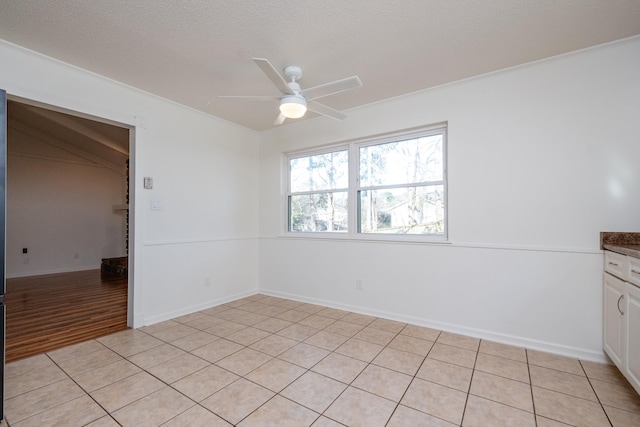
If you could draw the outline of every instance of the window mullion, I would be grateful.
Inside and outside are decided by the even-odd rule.
[[[408,183],[388,185],[369,186],[363,187],[358,187],[357,189],[358,191],[381,190],[401,188],[418,187],[441,185],[445,182],[441,180],[439,181],[432,181],[412,183]]]
[[[359,154],[357,146],[352,143],[349,147],[349,182],[348,205],[348,229],[349,235],[354,236],[358,233],[357,226],[358,221],[357,214],[358,216],[357,207],[357,193],[359,185]]]
[[[332,193],[347,192],[348,194],[349,189],[347,188],[335,188],[337,189],[318,190],[314,191],[292,192],[288,193],[289,196],[297,196],[312,195],[321,194]]]

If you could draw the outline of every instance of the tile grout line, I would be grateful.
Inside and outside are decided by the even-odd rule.
[[[255,409],[249,413],[235,424],[223,417],[221,415],[211,411],[200,403],[227,387],[241,379],[243,379],[261,387],[267,388],[245,377],[260,367],[269,362],[269,360],[254,368],[245,375],[239,375],[217,364],[219,361],[236,354],[245,349],[249,348],[251,347],[230,340],[226,340],[243,346],[242,348],[234,352],[219,359],[215,362],[211,362],[189,352],[186,352],[205,361],[210,364],[209,365],[191,373],[173,382],[174,383],[203,370],[211,366],[215,366],[238,377],[237,379],[211,394],[200,401],[196,401],[171,385],[161,379],[156,377],[158,379],[174,390],[195,403],[195,406],[200,406],[205,410],[233,425],[237,425],[274,398],[274,397],[280,395],[277,393]],[[171,418],[171,419],[175,418],[193,407],[193,406]],[[224,337],[217,337],[221,339],[227,339]],[[278,357],[270,356],[274,359]],[[150,375],[154,375],[146,370]],[[248,326],[242,330],[246,329],[251,326]],[[268,387],[267,390],[272,391]],[[273,332],[271,335],[275,335]],[[259,350],[254,350],[259,352]],[[260,352],[264,354],[269,354]]]
[[[538,419],[533,391],[533,383],[531,375],[531,371],[529,361],[529,354],[526,348],[525,349],[525,359],[527,367],[527,372],[529,379],[529,386],[531,394],[533,412],[534,416],[534,425],[537,427],[538,425]]]
[[[596,398],[602,409],[602,410],[611,426],[613,426],[613,424],[609,416],[609,415],[605,409],[600,397],[596,391],[592,383],[591,379],[587,373],[582,362],[583,361],[578,360],[580,366],[583,371],[588,382]]]
[[[167,387],[168,387],[180,394],[194,403],[194,404],[185,410],[177,414],[168,420],[167,422],[172,419],[176,417],[189,410],[195,406],[199,406],[206,410],[210,412],[207,408],[203,407],[200,403],[195,401],[190,397],[186,395],[162,379],[153,374],[146,369],[141,366],[130,360],[130,357],[143,353],[147,351],[155,349],[161,346],[162,344],[130,355],[126,356],[120,354],[116,352],[111,348],[104,344],[100,343],[102,345],[106,348],[115,353],[119,356],[124,360],[141,369],[141,372],[144,372],[161,382]],[[91,394],[87,391],[68,375],[64,369],[60,368],[67,375],[82,389],[85,394],[86,394],[104,410],[110,418],[120,425],[121,425],[113,416],[111,412],[110,412],[105,408],[91,396]],[[210,362],[182,349],[162,339],[157,337],[151,333],[143,331],[140,331],[147,335],[152,337],[166,344],[179,349],[183,351],[187,354],[191,354],[195,357],[197,357],[206,362],[210,364],[209,366],[215,363]],[[121,408],[118,408],[115,412],[147,397],[159,390],[150,393],[135,400],[130,402]],[[170,328],[174,326],[170,326],[155,332],[157,333]],[[191,375],[202,370],[207,367],[202,368],[197,370],[188,375]],[[167,360],[167,362],[174,359],[180,356],[177,356]],[[99,390],[112,384],[110,384],[96,390]],[[123,379],[116,382],[122,381],[127,378],[123,378]],[[218,414],[213,414],[221,418]],[[111,363],[117,363],[116,361]],[[108,365],[102,365],[107,366]]]
[[[172,419],[182,414],[197,405],[199,404],[188,396],[173,387],[165,381],[152,374],[148,369],[146,369],[132,361],[128,358],[138,354],[143,353],[147,351],[161,346],[157,346],[149,349],[138,352],[128,356],[124,356],[120,354],[116,353],[123,359],[140,369],[141,369],[141,372],[144,372],[161,382],[166,386],[174,390],[193,402],[194,402],[194,405],[181,412],[170,419]],[[100,407],[104,409],[111,419],[115,421],[119,426],[122,426],[119,421],[115,419],[111,412],[110,412],[96,401],[90,393],[83,388],[82,390],[94,400]],[[128,403],[121,408],[116,409],[114,412],[126,407],[147,397],[160,390],[155,390],[157,391],[152,392],[133,401]],[[149,336],[161,341],[166,344],[171,345],[171,344],[149,333],[142,331]],[[105,346],[115,353],[115,351],[105,345]],[[104,386],[96,390],[99,390],[108,386]],[[125,380],[127,378],[123,378],[121,381]],[[172,347],[179,348],[177,347],[172,345]],[[82,388],[79,384],[77,385]],[[168,360],[176,359],[174,358]]]
[[[371,363],[369,361],[366,366],[362,369],[350,383],[346,384],[346,386],[344,390],[328,405],[320,415],[321,416],[325,416],[325,417],[337,422],[340,424],[343,424],[338,421],[328,416],[324,415],[327,410],[350,388],[348,387],[353,387],[352,385],[353,383]],[[334,351],[341,347],[344,343],[339,345],[326,356],[321,360],[323,360],[327,357],[332,354],[337,354],[341,356],[348,357],[358,360],[360,360],[349,356],[347,356],[340,353],[337,353]],[[355,334],[348,338],[345,342],[349,341],[351,339],[355,339],[355,335],[356,335],[372,323],[374,322],[372,321],[365,325],[358,325],[363,327]],[[336,320],[342,320],[346,315],[341,318]],[[314,365],[315,366],[320,363],[320,361]],[[319,374],[329,378],[330,378],[323,374]],[[379,354],[382,350],[380,350]],[[374,358],[378,356],[376,354],[376,356]],[[309,372],[311,369],[310,367]]]
[[[372,324],[375,320],[375,319],[366,325],[356,324],[359,326],[363,326],[360,330],[353,335],[347,338],[346,342],[352,339],[356,339],[365,342],[379,345],[383,348],[376,353],[376,354],[367,364],[360,372],[350,383],[346,384],[346,388],[337,396],[333,400],[322,413],[320,413],[318,418],[323,416],[334,421],[339,422],[328,416],[324,414],[345,392],[350,387],[360,390],[364,392],[369,393],[377,397],[391,401],[392,400],[382,396],[376,394],[353,385],[353,382],[370,366],[379,366],[372,364],[373,360],[389,345],[384,345],[369,341],[358,338],[356,338],[356,335],[361,332]],[[361,360],[350,356],[344,355],[340,353],[337,353],[334,351],[341,347],[342,344],[337,346],[334,350],[330,351],[327,355],[311,367],[306,370],[306,372],[301,375],[286,386],[283,390],[285,389],[303,375],[308,372],[312,372],[319,375],[329,379],[336,380],[323,374],[312,371],[312,368],[317,365],[323,360],[327,358],[330,354],[335,354],[357,360]],[[285,396],[283,396],[279,393],[276,393],[280,396],[317,413],[316,411],[311,408],[309,408],[302,404],[289,399]],[[329,351],[321,347],[318,347],[313,344],[307,343],[306,342],[307,339],[311,338],[311,335],[304,340],[299,342],[325,350]],[[393,415],[400,402],[399,400],[388,418],[387,423],[388,423]],[[332,324],[344,318],[344,315],[342,318],[333,320],[335,321],[328,325],[324,328],[319,330],[316,334],[323,331]],[[401,332],[407,325],[405,324],[401,330],[395,333],[394,337],[388,342],[390,342],[398,336],[399,336]],[[388,331],[376,328],[372,328],[381,331],[386,332]],[[344,336],[340,334],[336,334],[336,335]],[[345,322],[350,323],[350,322],[342,320]],[[391,371],[398,372],[393,370]]]
[[[388,424],[391,420],[398,407],[400,406],[400,403],[417,377],[418,373],[422,367],[433,349],[433,347],[442,333],[440,330],[438,334],[435,338],[432,345],[415,372],[409,384],[404,392],[402,396],[399,400],[397,405],[386,424]],[[424,413],[421,411],[414,409],[422,413]],[[429,415],[435,417],[434,415],[428,414]],[[435,418],[442,419],[437,417]]]
[[[276,396],[280,396],[280,397],[290,401],[297,405],[299,405],[308,409],[314,412],[314,413],[318,413],[316,411],[311,408],[309,408],[305,406],[298,402],[296,402],[282,395],[281,392],[298,379],[302,376],[308,372],[311,372],[311,368],[319,363],[331,354],[334,353],[332,352],[334,351],[330,352],[324,357],[310,368],[308,368],[302,367],[293,363],[292,364],[292,365],[301,367],[301,368],[305,369],[305,372],[304,372],[293,380],[288,384],[279,392],[274,392],[274,396],[273,396],[263,403],[257,407],[257,408],[250,412],[239,421],[238,422],[239,424],[243,420],[247,418],[276,397]],[[252,383],[256,385],[267,389],[268,390],[273,392],[274,391],[267,388],[262,385],[257,383],[246,377],[249,374],[265,364],[269,362],[268,361],[258,366],[251,370],[251,371],[244,375],[239,377],[235,382],[239,380],[239,379],[243,379]],[[273,356],[267,353],[262,352],[262,351],[253,349],[256,351],[260,352],[269,356],[273,358],[271,360],[277,359],[279,360],[283,360],[278,357],[280,355]],[[299,324],[300,321],[305,319],[309,317],[314,314],[312,314],[308,316],[301,319],[296,322],[292,323],[292,325]],[[276,333],[280,331],[275,331],[277,332],[270,332],[270,336],[275,335],[279,336],[283,336]],[[302,341],[294,340],[295,341],[299,344],[304,342],[305,340],[309,338],[310,337],[305,337]],[[226,370],[226,369],[221,367],[214,362],[208,362],[219,367]],[[314,421],[314,422],[323,415],[323,413],[318,415],[318,416]],[[317,348],[322,348],[320,347],[315,346],[312,344],[306,344],[312,346],[313,346]],[[272,316],[267,316],[270,318],[276,318],[278,317]],[[252,348],[249,346],[244,346],[243,349],[246,348]],[[207,397],[207,398],[218,392],[219,390]],[[234,353],[232,354],[235,354],[242,350],[242,349]],[[225,419],[225,421],[232,423],[230,421]],[[309,326],[307,325],[301,324],[301,325],[305,326]],[[288,363],[292,363],[290,362],[284,361],[284,362]],[[248,311],[247,311],[247,313],[253,313]],[[334,322],[338,320],[333,320],[335,321],[331,323],[336,323]],[[318,332],[322,331],[323,330],[318,330]],[[224,357],[221,359],[220,360],[224,359]],[[285,320],[287,319],[283,319],[281,320]],[[222,388],[224,389],[226,386]],[[339,397],[342,393],[338,396]],[[261,340],[256,341],[257,342]],[[281,354],[285,352],[280,353]],[[289,311],[291,310],[286,310]],[[224,356],[227,357],[229,356]],[[232,371],[227,371],[230,372]],[[318,374],[321,375],[323,374]]]
[[[381,350],[376,353],[376,354],[367,364],[360,372],[343,391],[332,403],[332,404],[327,407],[323,413],[334,403],[335,403],[340,396],[349,388],[347,387],[353,387],[359,390],[369,393],[373,394],[375,396],[392,401],[392,400],[378,395],[362,389],[356,386],[352,385],[355,380],[370,366],[371,366],[373,361],[388,345],[394,339],[406,328],[406,323],[403,328],[395,334],[393,338],[385,345],[383,345]],[[402,398],[406,392],[406,389],[402,396],[395,405],[394,408],[391,412],[388,419],[385,424],[385,427],[393,416],[399,405]],[[366,325],[359,331],[349,339],[356,339],[355,336],[363,330],[370,326],[375,320]],[[407,386],[407,390],[411,383]],[[339,345],[336,349],[340,347]],[[372,366],[377,366],[376,364]],[[346,342],[349,340],[345,341]],[[365,341],[368,342],[370,341]]]
[[[535,385],[537,388],[559,394],[590,403],[599,404],[610,424],[612,423],[604,410],[604,406],[601,402],[599,397],[595,391],[591,382],[591,378],[586,374],[586,370],[584,377],[588,382],[597,400],[597,402],[583,397],[574,395],[564,391],[560,391],[538,385]],[[547,367],[541,365],[531,364],[531,366],[550,370],[564,374],[582,378],[584,376],[581,375],[554,368]],[[542,418],[546,418],[566,424],[562,421],[557,420],[546,416],[541,416]],[[637,413],[634,411],[630,411],[627,409],[617,408],[617,409],[628,412]],[[583,371],[582,362],[580,359],[573,359],[579,362]],[[524,349],[528,351],[531,349]],[[532,390],[534,386],[532,383]]]
[[[44,385],[17,395],[6,400],[12,399],[31,392],[37,390],[41,389],[46,387],[63,381],[66,379],[68,379],[75,383],[75,382],[64,369],[63,369],[46,353],[43,355],[48,358],[56,367],[62,371],[67,378],[59,380],[49,384]],[[24,418],[16,420],[16,423],[19,423],[30,418],[40,414],[48,410],[62,405],[68,402],[63,402],[51,408],[45,409],[41,411],[32,414]],[[12,426],[7,419],[6,420],[6,413],[4,420],[8,427]]]
[[[462,415],[460,422],[460,425],[462,425],[466,414],[469,397],[471,394],[470,392],[473,381],[475,375],[478,356],[480,352],[480,346],[482,342],[482,340],[480,340],[478,344],[478,348],[477,348],[473,366],[471,376],[465,398],[465,403],[463,408]]]
[[[238,424],[250,416],[277,396],[279,396],[297,405],[299,405],[310,410],[315,413],[319,413],[318,412],[298,402],[296,402],[281,394],[281,392],[298,379],[304,375],[309,372],[313,372],[326,378],[333,379],[323,374],[317,373],[311,370],[312,368],[320,363],[332,354],[334,354],[334,351],[331,351],[312,366],[310,368],[302,367],[306,371],[300,375],[293,380],[282,389],[278,392],[274,392],[274,396],[273,396],[243,417],[238,423]],[[322,413],[318,414],[318,417],[314,419],[313,423],[315,423],[320,417],[324,416],[334,421],[339,422],[323,414],[348,388],[350,384],[347,384],[347,386],[327,407]],[[259,368],[255,368],[244,376],[240,377],[246,380],[261,387],[265,388],[270,391],[274,391],[265,387],[260,384],[256,383],[250,379],[245,376]],[[306,339],[325,329],[322,329],[310,336],[305,338],[301,341],[295,340],[298,344],[305,343]],[[303,320],[310,316],[301,319],[296,322],[293,322],[290,326],[294,325],[299,324],[300,320]],[[282,360],[277,356],[271,356],[275,359]],[[318,348],[323,349],[312,344],[306,344]],[[277,332],[270,334],[274,335],[283,336],[277,334],[278,330]],[[272,318],[279,318],[274,316],[269,316]],[[300,366],[293,363],[294,366]],[[340,319],[336,319],[333,323]],[[307,325],[301,324],[304,326],[309,326]],[[225,421],[229,421],[226,418]],[[281,320],[286,320],[285,318]],[[284,361],[290,363],[292,362]],[[285,352],[279,353],[281,354]],[[265,362],[265,364],[267,363],[269,362]],[[282,328],[285,329],[287,328]],[[287,338],[289,337],[284,337]],[[337,348],[340,346],[336,347]],[[255,350],[258,351],[260,350]]]
[[[44,353],[63,373],[77,386],[81,389],[83,393],[87,396],[106,413],[109,418],[110,418],[120,426],[122,425],[113,417],[109,411],[93,398],[90,393],[77,383],[75,379],[71,377],[71,375],[66,372],[48,353]],[[106,346],[95,339],[93,341],[97,342],[104,347],[108,349],[116,354],[112,349]],[[119,353],[118,356],[123,357]],[[95,419],[90,422],[96,421]],[[99,419],[103,417],[97,418]]]
[[[206,361],[209,365],[200,369],[181,378],[175,381],[176,382],[180,381],[180,380],[196,373],[210,366],[215,366],[239,377],[231,383],[226,385],[219,390],[206,397],[199,402],[194,400],[177,389],[170,384],[168,384],[160,378],[154,377],[161,381],[174,390],[184,396],[196,404],[194,406],[198,406],[218,417],[222,419],[232,425],[235,425],[241,422],[259,409],[274,398],[276,396],[280,395],[279,393],[275,393],[272,397],[268,399],[256,408],[241,419],[235,424],[220,415],[215,413],[211,411],[207,408],[202,405],[201,406],[201,402],[207,399],[228,386],[242,379],[248,381],[261,387],[264,387],[245,377],[250,373],[254,371],[268,362],[268,361],[256,367],[244,375],[239,375],[221,366],[217,365],[217,362],[238,353],[243,350],[250,347],[246,345],[235,342],[236,341],[229,340],[225,337],[221,337],[217,335],[212,334],[220,339],[224,339],[228,341],[233,342],[242,346],[243,347],[234,352],[219,359],[215,362],[210,362],[209,360],[201,358],[191,352],[197,349],[187,352],[187,353]],[[220,317],[214,316],[210,316],[229,322],[239,323],[233,320],[228,320]],[[239,330],[232,333],[239,332],[248,328],[252,325],[246,325],[242,324],[245,328]],[[188,410],[192,408],[193,406],[178,414],[171,418],[172,419],[177,417]],[[275,333],[270,333],[270,335],[275,335]],[[273,357],[272,360],[278,357],[269,356]],[[248,313],[253,313],[249,311],[245,311]],[[228,311],[229,310],[224,310],[220,312]],[[154,338],[159,339],[155,335]],[[168,342],[160,340],[168,344]],[[143,370],[148,372],[145,368]],[[204,344],[202,347],[208,344]],[[154,375],[152,374],[149,372],[150,375]],[[260,353],[267,354],[262,352]],[[233,307],[232,309],[237,307]]]
[[[411,379],[411,380],[404,391],[402,395],[399,399],[389,417],[389,418],[385,424],[387,426],[400,406],[402,400],[413,383],[416,377],[417,373],[420,369],[424,363],[428,354],[431,350],[431,347],[416,370]],[[409,325],[407,323],[394,337],[394,338],[400,335],[403,330]],[[386,345],[381,352],[387,347]]]
[[[531,380],[529,377],[529,383],[503,375],[481,370],[476,367],[477,359],[481,354],[483,354],[494,357],[507,360],[526,364],[528,374],[530,377],[528,361],[523,362],[504,356],[495,355],[483,352],[478,348],[476,355],[476,361],[472,370],[472,376],[469,387],[468,396],[472,395],[491,402],[519,411],[528,413],[533,415],[535,424],[537,425],[535,407],[533,400],[533,393],[531,389],[532,409],[534,410],[530,411],[526,410],[508,403],[506,403],[484,396],[477,395],[470,392],[471,385],[477,371],[484,374],[523,384],[525,384],[531,388]],[[528,349],[524,348],[521,349],[526,351]],[[465,404],[465,412],[466,410],[466,402]],[[482,343],[483,339],[479,341]],[[526,353],[525,354],[526,359]]]

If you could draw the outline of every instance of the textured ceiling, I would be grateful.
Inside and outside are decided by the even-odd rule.
[[[252,0],[219,1],[205,0],[40,0],[28,1],[0,0],[0,38],[205,112],[256,130],[269,129],[277,113],[277,103],[219,99],[219,95],[278,95],[278,91],[251,60],[253,56],[267,58],[279,69],[291,63],[303,67],[302,88],[354,75],[361,77],[364,87],[321,99],[324,104],[343,110],[477,75],[591,46],[640,34],[640,0],[459,0]]]

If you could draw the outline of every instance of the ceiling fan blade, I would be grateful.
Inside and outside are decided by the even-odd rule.
[[[286,80],[282,76],[275,68],[267,59],[259,58],[252,58],[253,60],[263,72],[274,84],[282,93],[293,94],[292,90],[289,87]]]
[[[243,99],[261,101],[266,101],[279,100],[281,96],[219,96],[219,98],[236,99]]]
[[[285,120],[286,118],[281,112],[275,120],[274,120],[273,124],[276,125],[281,125]]]
[[[312,100],[336,93],[363,86],[358,76],[353,76],[347,78],[328,83],[305,89],[301,91],[302,95],[308,100]]]
[[[347,116],[339,111],[320,103],[313,101],[307,100],[307,106],[308,110],[312,111],[319,114],[333,118],[339,120],[343,120]]]

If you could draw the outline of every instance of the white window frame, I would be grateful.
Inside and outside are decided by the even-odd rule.
[[[320,194],[334,192],[346,192],[348,198],[350,197],[351,163],[351,157],[352,153],[348,144],[339,144],[341,145],[330,146],[318,149],[314,149],[291,153],[285,156],[286,180],[286,184],[285,205],[284,209],[285,215],[285,222],[284,229],[286,234],[298,236],[313,236],[338,235],[344,238],[350,233],[351,228],[351,213],[349,209],[347,213],[348,217],[348,231],[344,232],[337,231],[335,232],[326,232],[322,231],[312,232],[305,232],[291,231],[290,224],[289,200],[292,195],[301,195]],[[348,183],[346,188],[339,188],[324,190],[296,192],[292,192],[291,187],[290,161],[294,159],[315,156],[340,151],[347,151],[348,163],[347,179]],[[350,209],[350,202],[348,206]]]
[[[283,200],[283,236],[288,237],[376,241],[424,242],[429,243],[448,243],[448,181],[447,177],[448,165],[447,149],[448,143],[448,126],[446,122],[423,127],[348,141],[333,145],[284,153],[283,158],[284,177]],[[359,176],[359,155],[361,147],[371,146],[429,136],[442,133],[443,179],[440,181],[428,182],[429,185],[443,185],[443,223],[443,234],[404,234],[382,233],[362,233],[358,231],[358,192],[364,190],[375,188],[407,188],[407,184],[368,187],[360,187]],[[290,224],[289,199],[292,194],[300,194],[291,192],[290,160],[344,150],[348,150],[348,172],[349,176],[347,193],[348,201],[348,230],[344,232],[299,232],[290,230]],[[308,193],[323,193],[320,191]]]

